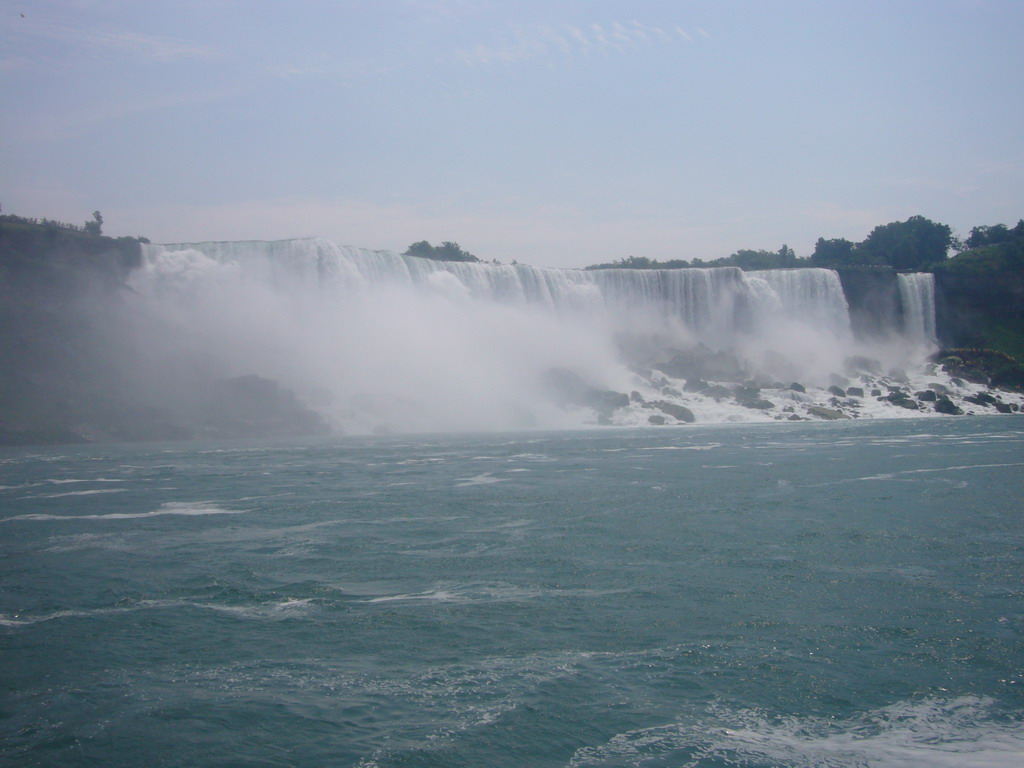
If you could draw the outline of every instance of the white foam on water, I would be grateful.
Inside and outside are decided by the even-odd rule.
[[[468,478],[459,478],[460,482],[455,483],[455,487],[463,487],[492,484],[502,482],[506,482],[508,478],[498,478],[493,476],[493,473],[484,473]]]
[[[157,509],[149,512],[93,514],[83,515],[58,515],[42,513],[27,514],[4,518],[0,518],[0,523],[7,522],[31,520],[56,520],[65,521],[88,520],[111,520],[140,519],[168,515],[193,516],[242,514],[249,510],[231,510],[222,508],[210,502],[169,502],[163,504]]]
[[[430,601],[456,603],[475,603],[518,602],[548,598],[601,597],[610,595],[627,593],[631,591],[627,589],[594,590],[584,589],[559,589],[521,586],[503,583],[494,584],[473,584],[442,586],[421,592],[379,596],[359,601],[370,604],[397,602]]]
[[[443,590],[432,590],[427,592],[402,594],[378,597],[362,601],[368,603],[378,603],[404,601],[414,601],[425,600],[432,601],[449,602],[457,600],[457,596],[453,593]]]
[[[110,494],[126,492],[129,489],[120,488],[115,489],[96,489],[84,490],[50,494],[41,494],[25,498],[36,498],[51,499],[69,497],[98,495],[103,494]]]
[[[791,768],[1015,768],[1024,765],[1024,723],[1020,718],[1009,720],[996,718],[994,700],[984,697],[966,696],[950,700],[931,699],[902,702],[846,721],[822,717],[770,718],[758,710],[714,711],[698,722],[679,722],[618,734],[601,746],[578,749],[568,765],[573,768],[608,765],[621,766],[671,765],[683,768],[697,768],[711,761],[720,766],[775,766]]]

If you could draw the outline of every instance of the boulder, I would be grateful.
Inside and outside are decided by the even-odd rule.
[[[845,390],[835,385],[829,386],[827,391],[831,394],[837,397],[845,397],[847,393]]]
[[[648,417],[648,422],[653,425],[663,425],[667,422],[664,416],[655,414]]]
[[[919,410],[919,405],[916,400],[912,399],[905,391],[898,389],[893,389],[888,396],[883,399],[899,407],[911,410]]]
[[[722,385],[715,384],[709,387],[701,393],[706,396],[711,397],[718,401],[732,395],[732,391]]]
[[[790,390],[802,393],[806,393],[806,388],[800,383],[795,382],[789,385]]]
[[[592,408],[598,413],[599,421],[606,420],[615,409],[628,406],[630,402],[630,396],[623,393],[594,387],[573,371],[563,368],[552,368],[544,373],[544,383],[555,402],[563,406],[573,405]]]
[[[980,392],[974,395],[969,395],[963,398],[964,401],[970,403],[978,405],[991,406],[995,405],[996,399],[990,394],[986,392]]]
[[[680,421],[688,423],[692,423],[696,420],[694,414],[686,407],[676,404],[663,401],[653,401],[651,405],[666,414]]]
[[[863,388],[859,387],[849,387],[846,392],[847,396],[852,397],[862,398],[865,396]]]
[[[962,415],[963,411],[946,396],[940,396],[936,401],[934,407],[935,411],[943,414],[954,415]]]
[[[929,390],[920,391],[915,393],[915,397],[917,397],[920,401],[925,402],[936,402],[937,398],[937,393],[933,390],[929,389]]]
[[[808,407],[807,412],[809,416],[813,416],[825,420],[832,420],[845,419],[849,418],[848,416],[839,411],[823,407],[823,406],[812,405]]]

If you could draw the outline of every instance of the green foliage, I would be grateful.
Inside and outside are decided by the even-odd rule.
[[[1016,389],[1024,389],[1024,366],[1013,356],[1001,351],[989,349],[965,348],[943,349],[932,358],[939,362],[950,374],[968,377],[979,373],[994,386]]]
[[[1015,228],[1010,229],[1004,225],[974,227],[965,243],[970,249],[936,265],[934,270],[955,278],[994,276],[1004,272],[1006,277],[1014,277],[1019,279],[1024,269],[1024,220],[1020,220]]]
[[[441,261],[472,262],[482,262],[479,258],[464,250],[456,242],[446,241],[438,246],[433,246],[425,240],[411,244],[403,255],[418,257]]]
[[[930,265],[943,262],[953,243],[952,231],[948,225],[939,224],[917,214],[904,222],[894,222],[876,227],[858,247],[869,263],[887,264],[898,270],[921,270]]]
[[[590,270],[609,269],[674,269],[683,268],[691,266],[686,260],[671,260],[662,262],[646,257],[629,256],[614,262],[605,263],[588,266],[584,269]]]
[[[587,270],[606,269],[660,269],[705,268],[734,266],[746,270],[774,269],[801,266],[802,261],[788,245],[784,245],[777,251],[755,250],[740,250],[730,256],[706,262],[698,259],[692,261],[680,260],[659,261],[645,257],[629,256],[614,262],[587,266]]]
[[[816,242],[814,251],[810,257],[810,261],[813,266],[820,267],[847,266],[862,264],[864,256],[853,242],[843,238],[829,239],[819,238]]]
[[[979,226],[972,228],[971,233],[964,244],[969,249],[973,249],[1010,242],[1024,240],[1024,219],[1018,221],[1017,225],[1011,230],[1004,224],[998,224],[990,226]]]
[[[83,227],[84,231],[89,234],[98,236],[102,234],[103,217],[98,210],[93,212],[93,219],[85,223]]]

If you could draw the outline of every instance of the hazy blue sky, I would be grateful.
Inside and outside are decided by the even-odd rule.
[[[414,240],[454,240],[481,257],[549,266],[578,266],[633,255],[662,259],[724,256],[740,248],[776,249],[785,243],[807,256],[819,236],[862,240],[874,226],[921,213],[966,235],[974,224],[1014,223],[1024,215],[1024,3],[1013,0],[772,1],[712,0],[289,0],[0,0],[0,202],[5,212],[82,222],[98,207],[110,234],[146,235],[155,242],[324,236],[343,244],[402,250]]]

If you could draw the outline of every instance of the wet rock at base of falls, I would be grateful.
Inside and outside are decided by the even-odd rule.
[[[701,393],[701,394],[719,401],[732,395],[732,391],[722,385],[717,384],[709,387]]]
[[[630,396],[624,393],[602,389],[591,385],[573,371],[563,368],[550,368],[544,374],[544,382],[553,400],[561,406],[579,406],[591,408],[597,412],[600,424],[602,419],[606,421],[615,409],[628,406],[630,402]]]
[[[946,396],[939,396],[935,403],[934,408],[936,412],[948,415],[962,415],[963,411]]]
[[[975,395],[966,396],[962,399],[966,402],[978,405],[991,406],[997,402],[995,398],[990,394],[986,392],[980,392]]]
[[[654,401],[649,405],[680,421],[687,423],[694,423],[696,419],[693,413],[686,407],[676,404],[663,401]]]
[[[205,433],[211,437],[226,438],[314,435],[328,434],[331,430],[319,414],[303,406],[291,390],[281,387],[277,381],[252,374],[234,378],[221,380],[214,383],[210,399],[206,404]]]
[[[807,408],[807,412],[809,416],[813,416],[825,420],[830,420],[847,419],[850,417],[837,410],[827,408],[822,406],[812,405]]]
[[[737,403],[743,407],[760,410],[768,410],[775,407],[775,404],[760,397],[760,389],[753,382],[749,382],[735,390],[735,399]]]
[[[731,381],[738,381],[747,375],[742,365],[734,355],[721,351],[712,351],[701,343],[693,348],[683,351],[677,351],[671,359],[655,366],[667,375],[680,379],[705,379]]]

